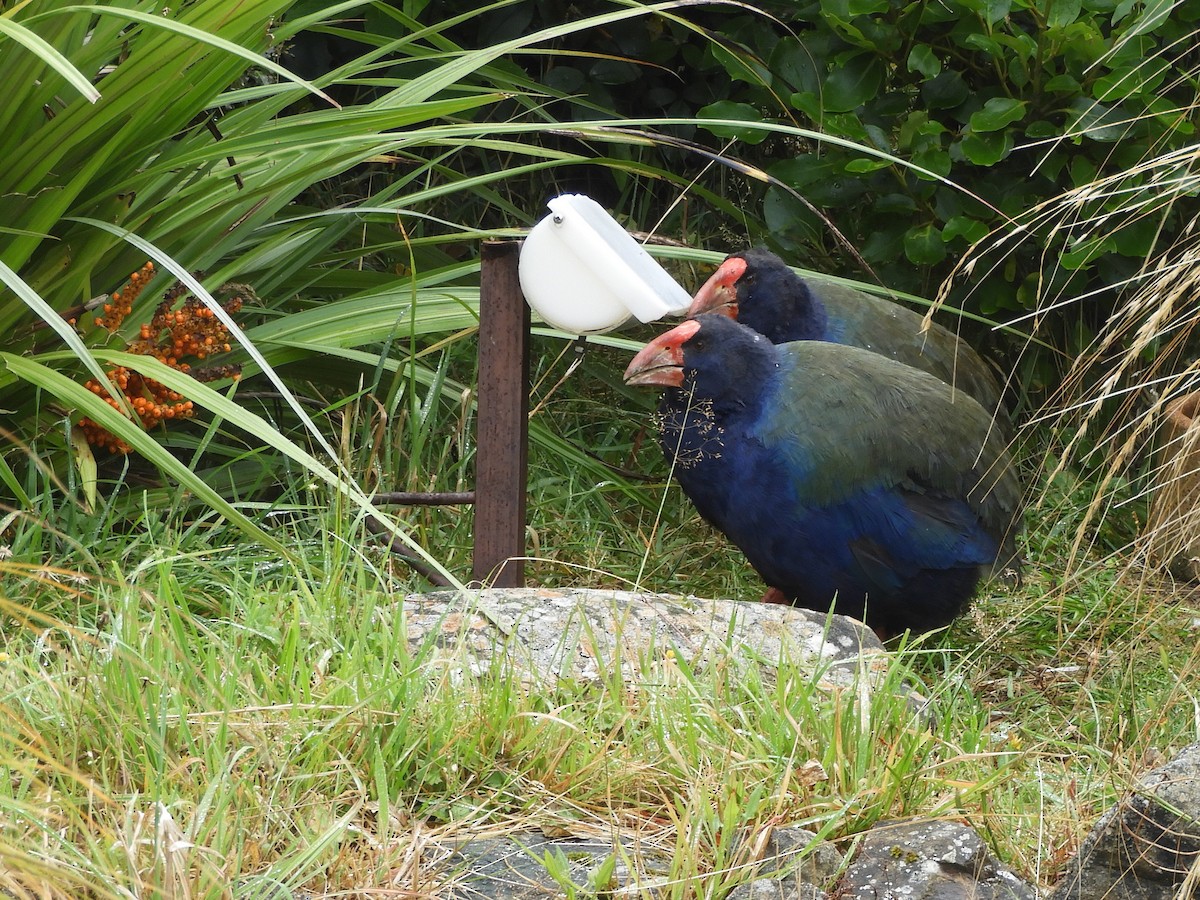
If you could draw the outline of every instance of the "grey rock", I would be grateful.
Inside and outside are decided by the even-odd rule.
[[[773,604],[591,589],[523,589],[490,589],[466,593],[443,591],[407,596],[404,602],[407,637],[413,651],[431,644],[443,660],[462,675],[482,673],[501,660],[530,679],[563,678],[598,682],[618,665],[625,677],[638,677],[673,653],[679,654],[691,665],[731,660],[771,667],[783,657],[809,666],[828,687],[859,686],[887,673],[887,652],[872,631],[853,619]],[[924,699],[910,689],[910,701],[923,712]]]
[[[1189,884],[1188,873],[1200,862],[1200,742],[1190,745],[1168,763],[1145,774],[1134,789],[1100,817],[1052,893],[1050,900],[1177,900],[1198,897],[1195,875]]]
[[[836,895],[843,900],[1036,900],[1036,890],[998,863],[972,828],[954,822],[934,820],[880,823],[867,832],[859,851],[839,885]]]
[[[785,874],[802,881],[822,886],[828,886],[840,872],[844,862],[842,854],[829,842],[818,839],[815,833],[799,827],[774,827],[763,847],[758,874],[779,877]]]
[[[502,836],[481,836],[428,848],[431,855],[441,856],[437,867],[438,895],[456,900],[526,900],[565,897],[577,890],[583,896],[669,897],[671,890],[671,851],[640,843],[629,837],[549,837],[536,830],[523,830]],[[797,828],[776,828],[759,846],[755,836],[743,835],[742,841],[755,840],[754,879],[732,890],[730,899],[783,898],[790,900],[826,900],[827,896],[819,886],[830,882],[841,867],[842,857],[828,842],[818,841],[813,833]],[[615,863],[607,877],[603,866],[610,861]]]
[[[823,900],[828,896],[822,888],[832,882],[841,869],[843,862],[842,855],[828,842],[819,840],[813,832],[798,827],[775,827],[761,842],[756,834],[744,834],[741,839],[752,846],[762,843],[756,854],[755,878],[735,888],[728,896],[729,900]]]
[[[798,884],[793,881],[783,879],[763,878],[738,886],[727,895],[727,900],[828,900],[829,894],[814,885],[802,882]]]
[[[670,865],[669,855],[664,851],[639,845],[629,839],[549,838],[537,831],[523,831],[508,836],[475,838],[455,846],[441,865],[439,895],[454,900],[540,900],[568,896],[574,890],[601,893],[619,892],[634,897],[654,895],[655,887],[667,884]],[[609,879],[604,883],[603,865],[615,854],[616,864]]]

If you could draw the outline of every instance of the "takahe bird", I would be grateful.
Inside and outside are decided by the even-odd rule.
[[[973,397],[1001,423],[1006,438],[1011,436],[1011,425],[1001,399],[1003,391],[985,361],[953,332],[935,323],[922,332],[923,316],[896,303],[830,282],[802,279],[772,251],[756,248],[728,256],[695,295],[688,315],[693,317],[706,312],[721,312],[754,329],[775,343],[799,340],[817,340],[862,347],[930,373]]]
[[[918,633],[945,625],[965,609],[982,575],[1018,564],[1014,542],[1022,491],[1002,439],[990,427],[990,415],[974,400],[927,373],[860,348],[810,340],[774,345],[758,333],[725,316],[709,314],[690,319],[656,338],[636,355],[624,373],[627,384],[666,386],[659,410],[662,449],[683,489],[702,516],[738,546],[779,599],[816,610],[833,610],[863,620],[885,638],[909,628]]]

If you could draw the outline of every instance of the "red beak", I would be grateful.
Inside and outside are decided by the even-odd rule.
[[[700,329],[700,323],[689,319],[650,342],[635,356],[624,373],[624,383],[632,385],[658,385],[679,388],[683,383],[683,344]]]
[[[736,320],[738,312],[738,305],[736,284],[745,272],[747,267],[746,261],[739,257],[728,257],[695,294],[687,315],[693,317],[706,313],[716,313],[725,315]]]

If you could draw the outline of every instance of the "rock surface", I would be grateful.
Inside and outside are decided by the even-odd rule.
[[[1049,900],[1171,900],[1200,896],[1200,764],[1200,742],[1190,745],[1169,762],[1139,778],[1136,788],[1100,817],[1053,892]],[[1189,871],[1198,870],[1189,881]]]
[[[539,683],[558,678],[599,681],[619,666],[625,678],[644,677],[674,653],[693,666],[716,661],[770,668],[781,658],[810,665],[820,684],[869,690],[875,676],[887,672],[886,652],[873,633],[854,620],[775,605],[602,590],[493,589],[466,595],[448,592],[409,596],[404,605],[408,641],[414,651],[429,647],[464,678],[505,662],[521,676]],[[1037,891],[997,862],[977,834],[962,824],[937,820],[879,824],[869,831],[836,886],[830,883],[846,863],[837,849],[801,829],[775,828],[769,836],[745,835],[745,880],[727,895],[733,900],[988,900],[1034,900]],[[1200,746],[1198,742],[1140,780],[1137,787],[1099,820],[1048,900],[1194,900],[1200,880]],[[620,836],[550,838],[537,831],[520,831],[444,847],[434,878],[451,900],[519,900],[593,894],[650,898],[670,896],[670,859],[666,851]],[[914,691],[912,703],[924,704]]]
[[[572,890],[610,896],[667,897],[671,895],[670,852],[625,838],[551,838],[530,829],[502,837],[481,837],[455,844],[442,864],[439,894],[451,900],[538,900],[570,896]],[[753,872],[759,877],[731,891],[729,900],[754,900],[758,898],[821,900],[827,896],[818,885],[830,882],[842,864],[841,856],[830,844],[818,841],[812,833],[798,828],[775,828],[762,844]],[[744,840],[756,840],[754,835],[745,835]]]
[[[838,886],[838,900],[1036,900],[1036,890],[998,863],[980,837],[969,827],[952,821],[931,820],[879,823],[868,831],[857,855]]]
[[[618,664],[626,676],[636,676],[671,652],[682,655],[691,666],[726,658],[770,667],[785,656],[795,663],[807,662],[832,686],[857,686],[864,671],[869,675],[886,671],[884,648],[874,633],[855,620],[779,605],[593,589],[488,589],[466,595],[446,591],[408,596],[405,600],[407,639],[414,652],[430,641],[449,656],[465,649],[470,672],[480,674],[502,658],[524,675],[597,681]]]
[[[841,869],[843,862],[842,856],[832,844],[818,840],[815,834],[804,829],[792,827],[773,828],[763,843],[761,852],[752,854],[757,861],[752,878],[729,893],[728,900],[826,900],[828,894],[822,889],[831,883]],[[746,835],[746,840],[757,842],[756,835]]]
[[[446,859],[439,894],[451,900],[538,900],[569,896],[572,889],[598,892],[626,889],[635,897],[666,883],[670,865],[669,855],[665,851],[637,846],[633,841],[577,838],[550,839],[536,831],[523,831],[509,836],[476,838],[459,844]],[[605,863],[615,856],[610,875],[605,872]],[[632,871],[628,860],[637,860]]]

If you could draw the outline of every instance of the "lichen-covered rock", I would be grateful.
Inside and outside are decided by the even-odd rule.
[[[1131,792],[1099,818],[1052,894],[1050,900],[1090,900],[1103,897],[1107,900],[1176,900],[1190,872],[1200,860],[1200,743],[1193,743],[1166,764],[1145,774]],[[1194,887],[1183,898],[1200,896]]]
[[[807,883],[797,883],[791,879],[762,878],[740,885],[728,894],[727,900],[828,900],[829,894],[814,885]]]
[[[545,900],[574,894],[664,898],[671,895],[671,851],[627,836],[601,837],[553,836],[529,828],[502,836],[485,835],[447,843],[435,842],[442,855],[431,874],[438,887],[438,895],[455,900]],[[742,849],[754,851],[760,859],[755,874],[762,876],[732,890],[729,900],[783,900],[824,900],[828,896],[816,885],[828,883],[841,867],[841,855],[829,844],[802,828],[775,828],[761,846]],[[431,845],[425,855],[437,855]],[[755,839],[749,834],[742,841]]]
[[[755,849],[758,862],[754,879],[735,888],[728,896],[728,900],[825,900],[828,896],[822,888],[828,885],[840,871],[843,861],[842,856],[831,843],[819,840],[813,832],[797,827],[777,827],[772,829],[760,847],[757,835],[743,834],[743,842],[749,842]]]
[[[670,853],[623,838],[615,845],[612,840],[571,837],[549,838],[537,831],[524,830],[502,837],[477,837],[458,843],[438,867],[439,896],[454,900],[539,900],[571,896],[580,890],[600,894],[617,891],[639,897],[655,894],[655,889],[667,884],[670,865]],[[633,869],[627,864],[634,860]]]
[[[972,829],[956,822],[932,820],[880,823],[867,832],[859,851],[839,885],[837,895],[842,900],[1036,900],[1036,890],[997,862],[984,843]]]
[[[769,667],[781,659],[810,664],[830,686],[860,686],[888,670],[884,648],[872,631],[853,619],[773,604],[591,589],[490,589],[464,594],[445,591],[406,596],[404,605],[408,643],[415,650],[431,642],[452,657],[466,650],[465,664],[477,675],[501,659],[529,676],[598,680],[618,664],[626,676],[636,676],[671,653],[680,654],[691,665],[730,659],[756,662]]]

